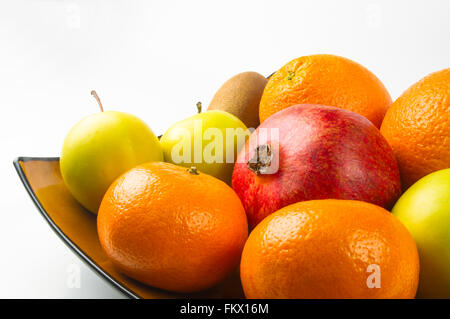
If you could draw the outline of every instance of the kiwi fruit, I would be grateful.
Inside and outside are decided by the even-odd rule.
[[[234,76],[224,83],[216,93],[208,107],[208,110],[220,110],[228,112],[236,116],[249,128],[256,128],[259,124],[259,104],[264,89],[267,83],[267,79],[259,73],[249,71],[238,74]]]

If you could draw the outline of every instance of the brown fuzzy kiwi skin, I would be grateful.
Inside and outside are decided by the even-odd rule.
[[[259,124],[259,105],[262,94],[268,80],[263,76],[256,72],[249,71],[238,74],[234,76],[224,83],[216,93],[208,107],[208,110],[220,110],[228,112],[236,116],[249,128],[256,128]]]

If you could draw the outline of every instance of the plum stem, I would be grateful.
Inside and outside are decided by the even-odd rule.
[[[196,103],[198,113],[201,113],[202,111],[202,104],[200,101]]]
[[[273,156],[271,146],[268,144],[264,144],[256,147],[253,157],[247,162],[247,168],[254,172],[256,175],[260,175],[266,173],[268,169],[271,165]]]
[[[98,95],[94,89],[93,91],[92,89],[91,94],[97,101],[99,105],[101,112],[104,112],[104,110],[100,99]]]

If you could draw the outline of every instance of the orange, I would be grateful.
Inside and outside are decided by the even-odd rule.
[[[414,298],[417,289],[419,270],[419,259],[415,243],[407,230],[394,215],[379,206],[359,201],[329,199],[300,202],[283,208],[264,219],[251,233],[244,249],[241,262],[241,279],[246,298]]]
[[[248,228],[245,212],[239,199],[232,189],[223,182],[211,176],[168,163],[152,162],[135,167],[118,178],[110,187],[104,197],[99,210],[97,224],[100,242],[107,255],[119,270],[130,277],[149,285],[175,292],[193,292],[209,288],[222,280],[238,266],[241,253],[248,234]]]
[[[432,172],[450,167],[450,67],[429,75],[413,85],[402,94],[393,104],[386,114],[381,127],[381,132],[393,149],[398,162],[404,189],[410,186],[419,179]]]
[[[379,129],[385,113],[392,103],[391,97],[385,87],[376,76],[360,64],[339,56],[321,54],[317,55],[305,56],[292,60],[271,76],[264,90],[260,103],[259,114],[261,123],[274,113],[296,104],[319,104],[338,107],[355,112],[367,118]]]

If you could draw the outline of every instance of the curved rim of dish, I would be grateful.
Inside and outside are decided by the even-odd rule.
[[[79,258],[89,266],[93,268],[100,276],[130,298],[137,299],[142,299],[142,297],[136,294],[124,286],[112,277],[87,255],[68,237],[65,234],[50,217],[40,202],[32,188],[19,162],[36,161],[59,161],[59,157],[16,157],[13,162],[15,168],[24,186],[36,207],[52,229],[69,248],[76,253]]]

